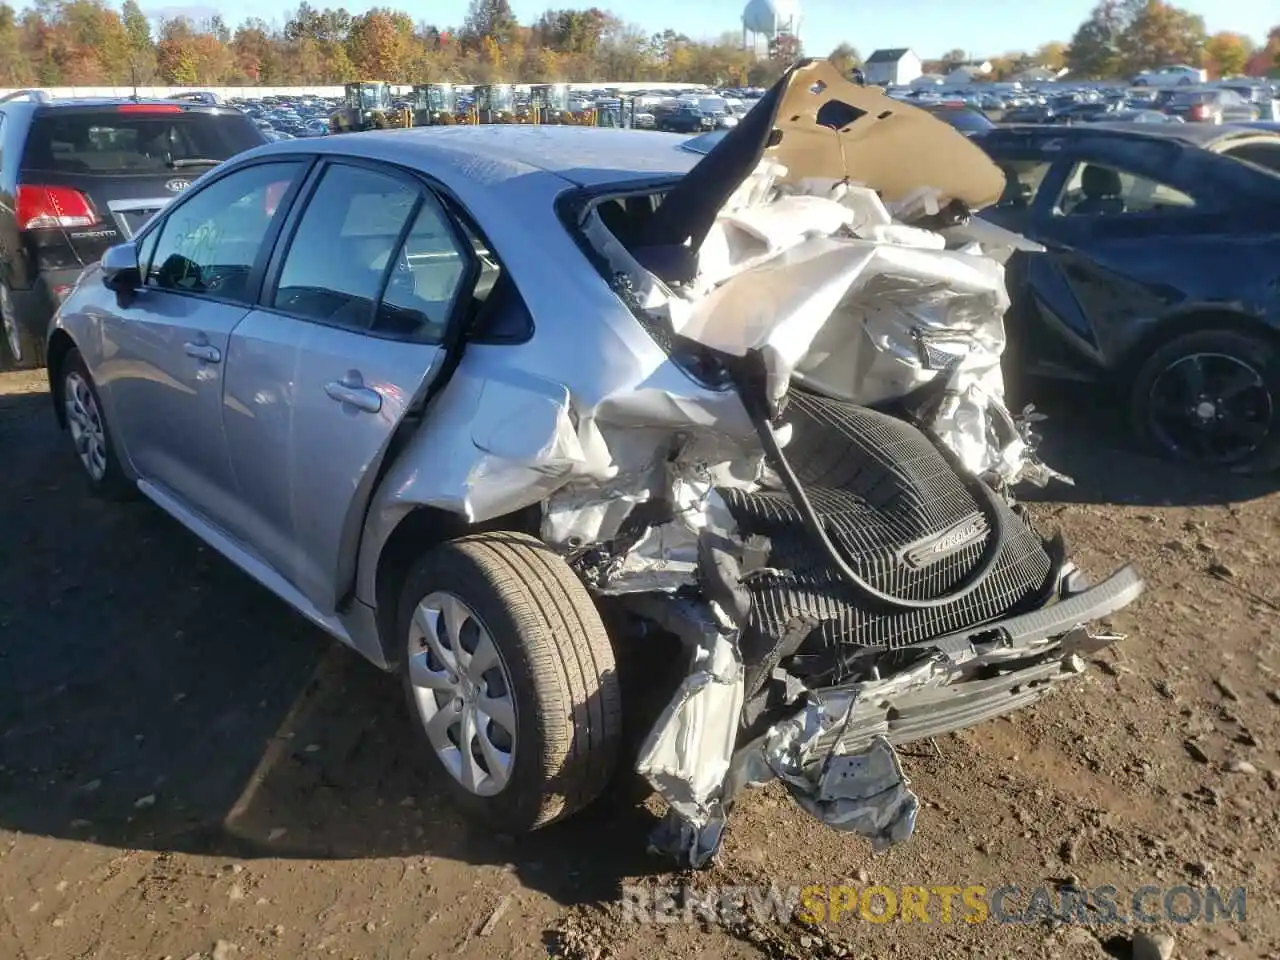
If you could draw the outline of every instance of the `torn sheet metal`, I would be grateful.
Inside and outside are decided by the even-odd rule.
[[[641,749],[636,768],[671,806],[666,825],[653,839],[654,846],[701,866],[718,848],[726,816],[721,791],[733,757],[744,694],[743,664],[733,639],[735,632],[711,627],[695,650],[691,669],[658,720]]]

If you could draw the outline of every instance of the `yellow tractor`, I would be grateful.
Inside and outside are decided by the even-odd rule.
[[[365,81],[345,84],[345,104],[330,115],[330,133],[345,133],[402,127],[406,124],[403,112],[393,109],[391,99],[391,88],[389,83],[382,81]]]
[[[412,126],[451,125],[457,123],[457,98],[453,83],[436,83],[414,85],[412,92]]]
[[[511,84],[481,84],[473,87],[473,100],[470,110],[470,122],[474,124],[504,124],[516,122],[514,89]]]
[[[523,118],[524,122],[532,124],[564,124],[571,121],[569,111],[569,89],[567,84],[536,84],[531,86],[528,106]]]

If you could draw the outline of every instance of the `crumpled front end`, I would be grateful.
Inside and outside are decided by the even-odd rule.
[[[777,778],[815,818],[884,846],[910,837],[917,811],[894,745],[963,728],[1033,702],[1082,669],[1082,655],[1117,638],[1091,633],[1086,625],[1133,601],[1143,585],[1130,569],[1091,589],[1066,560],[1061,543],[1041,539],[1011,495],[1013,485],[1059,477],[1035,456],[1029,419],[1006,408],[1000,364],[1005,342],[1003,260],[1026,241],[969,217],[1000,195],[1004,178],[976,146],[936,118],[846,82],[824,62],[797,65],[624,240],[590,204],[576,225],[610,283],[672,362],[587,410],[562,405],[554,449],[520,475],[545,471],[542,539],[563,552],[596,594],[684,641],[689,670],[643,746],[637,766],[671,806],[655,845],[698,866],[716,853],[729,808],[744,787]]]

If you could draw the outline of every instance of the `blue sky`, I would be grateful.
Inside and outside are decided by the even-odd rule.
[[[1030,50],[1049,40],[1067,40],[1092,7],[1094,0],[857,0],[801,0],[803,16],[800,32],[807,53],[822,57],[841,41],[851,42],[865,56],[878,47],[909,46],[926,59],[956,48],[987,55],[1013,50]],[[629,3],[597,3],[652,32],[670,27],[696,38],[711,38],[740,27],[743,0],[633,0]],[[1279,0],[1183,0],[1179,5],[1203,16],[1209,31],[1234,30],[1261,40],[1269,28],[1280,23]],[[424,4],[369,0],[310,0],[317,7],[344,5],[355,14],[373,6],[402,7],[416,19],[444,25],[458,25],[465,15],[468,0],[430,0]],[[296,0],[219,0],[215,8],[231,24],[251,15],[282,22],[286,12],[296,6]],[[516,13],[526,24],[548,7],[572,5],[548,0],[510,0]],[[197,0],[188,5],[176,0],[168,7],[141,2],[149,12],[180,9],[213,12],[214,7]]]

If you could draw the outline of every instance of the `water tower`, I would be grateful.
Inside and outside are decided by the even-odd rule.
[[[798,43],[801,15],[799,0],[748,0],[742,14],[743,30],[743,47],[759,56],[766,56],[771,48],[786,46],[794,48]]]

